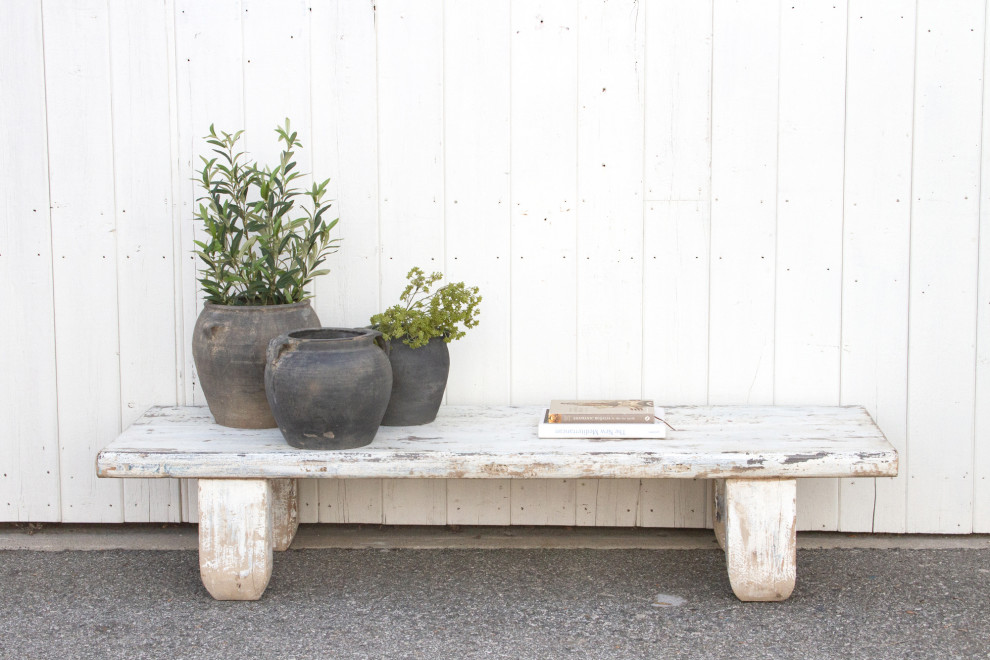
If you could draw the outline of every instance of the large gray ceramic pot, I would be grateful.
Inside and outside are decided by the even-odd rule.
[[[265,392],[264,378],[267,346],[272,339],[294,329],[320,327],[320,322],[308,300],[299,303],[279,305],[235,306],[207,303],[195,324],[192,346],[194,359],[200,382],[211,412],[220,425],[240,428],[271,428],[276,426]]]
[[[268,399],[280,431],[291,446],[303,449],[347,449],[368,445],[377,433],[389,399],[392,375],[385,344],[379,332],[371,329],[320,328],[291,332],[274,339],[268,347],[265,381]]]
[[[434,421],[441,404],[448,376],[450,360],[447,344],[441,336],[430,340],[426,345],[413,349],[400,340],[392,340],[389,357],[392,368],[392,386],[390,400],[382,424],[388,426],[422,425]]]

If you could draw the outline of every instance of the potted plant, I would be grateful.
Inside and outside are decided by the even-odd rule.
[[[296,168],[295,151],[302,146],[288,119],[276,131],[283,150],[276,167],[261,167],[255,162],[248,162],[237,146],[243,132],[217,134],[212,124],[205,141],[213,147],[214,158],[203,157],[198,180],[204,191],[197,215],[208,235],[203,241],[195,241],[202,264],[199,281],[206,296],[206,304],[195,325],[192,350],[199,379],[211,411],[219,424],[242,428],[268,428],[276,426],[265,394],[264,379],[267,346],[273,338],[294,329],[320,327],[320,321],[309,303],[306,285],[328,270],[318,270],[328,255],[338,249],[339,239],[330,238],[338,219],[325,219],[332,202],[324,200],[328,179],[305,191],[296,186],[301,174]]]
[[[380,331],[385,339],[390,341],[390,358],[393,379],[390,401],[381,424],[392,426],[418,425],[432,422],[436,417],[446,385],[449,369],[448,343],[464,336],[467,328],[476,327],[481,299],[478,287],[467,287],[463,282],[449,283],[433,291],[432,287],[444,277],[440,272],[426,276],[420,268],[414,266],[407,275],[408,284],[400,297],[401,302],[371,317],[372,327]]]

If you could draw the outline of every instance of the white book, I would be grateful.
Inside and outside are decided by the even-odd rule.
[[[547,410],[543,419],[538,425],[538,438],[548,438],[573,439],[578,438],[615,438],[644,439],[665,438],[667,427],[662,420],[665,411],[661,408],[656,408],[654,423],[650,424],[636,423],[548,423],[547,418],[549,411]]]

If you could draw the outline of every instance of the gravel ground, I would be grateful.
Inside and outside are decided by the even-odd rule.
[[[271,583],[259,602],[218,602],[211,599],[199,581],[197,555],[192,551],[0,551],[0,658],[466,658],[489,657],[522,658],[756,657],[823,658],[990,657],[990,549],[915,550],[803,550],[798,553],[798,583],[792,598],[782,603],[741,603],[731,593],[721,552],[710,550],[440,550],[318,549],[278,553]]]

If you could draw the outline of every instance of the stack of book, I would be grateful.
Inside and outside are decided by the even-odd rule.
[[[552,400],[543,419],[538,425],[539,438],[665,438],[667,424],[662,420],[663,409],[656,409],[652,400]]]

